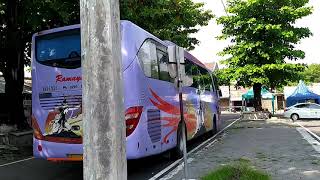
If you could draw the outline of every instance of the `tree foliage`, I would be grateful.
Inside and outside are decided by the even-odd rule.
[[[7,99],[9,122],[11,124],[17,124],[19,128],[23,128],[24,111],[23,110],[23,98],[22,93],[24,85],[24,65],[30,63],[30,51],[32,34],[38,31],[46,29],[79,22],[79,0],[73,0],[66,1],[58,0],[51,0],[53,1],[45,0],[26,0],[22,1],[18,0],[0,0],[0,69],[6,82],[5,87],[5,91]]]
[[[16,19],[14,19],[16,28],[22,41],[20,45],[30,48],[30,45],[32,34],[39,31],[56,27],[58,27],[70,24],[75,24],[80,22],[79,11],[79,0],[68,0],[70,1],[56,0],[51,1],[45,0],[46,1],[38,0],[26,0],[22,1],[12,0],[0,0],[0,41],[1,43],[0,50],[5,51],[7,44],[5,44],[8,38],[6,33],[9,31],[8,27],[8,23],[9,18],[8,11],[9,11],[8,2],[12,2],[13,5],[16,12]],[[11,61],[6,58],[3,54],[0,54],[0,63],[1,72],[3,72],[6,67],[6,61]],[[24,57],[27,64],[30,63],[30,53]],[[29,50],[26,52],[31,53]]]
[[[216,71],[213,72],[213,75],[217,78],[217,82],[219,86],[225,86],[223,85],[227,86],[231,85],[232,78],[233,74],[232,70],[228,68],[223,68],[225,69],[220,69]]]
[[[217,23],[223,26],[222,35],[217,39],[231,39],[231,44],[218,54],[222,56],[229,56],[224,61],[232,75],[232,80],[237,81],[237,84],[243,86],[253,86],[255,94],[255,106],[257,110],[261,109],[261,97],[260,93],[262,85],[266,85],[272,88],[280,87],[296,80],[298,72],[304,69],[304,65],[286,63],[285,60],[293,60],[302,59],[306,56],[304,52],[295,48],[295,44],[299,43],[300,39],[309,37],[311,33],[307,27],[296,27],[294,22],[312,13],[312,8],[307,6],[308,0],[229,0],[227,8],[229,15],[217,18]]]
[[[310,64],[312,65],[308,65],[306,69],[304,69],[306,70],[300,73],[301,79],[305,81],[307,83],[320,83],[320,64]]]
[[[204,3],[195,3],[190,0],[150,0],[146,1],[138,0],[120,0],[121,14],[121,19],[126,19],[132,21],[161,39],[165,40],[169,40],[179,45],[188,49],[194,49],[195,45],[199,44],[199,40],[193,37],[190,37],[191,34],[199,31],[199,26],[204,26],[208,24],[209,20],[213,18],[211,11],[203,9]]]
[[[23,117],[22,95],[24,80],[24,64],[30,64],[30,58],[31,38],[33,33],[43,30],[73,24],[78,24],[80,21],[80,13],[79,0],[0,0],[0,69],[6,82],[5,91],[10,102],[8,104],[10,122],[17,125]],[[200,26],[207,25],[209,20],[214,17],[210,11],[204,11],[202,3],[194,3],[190,0],[150,0],[146,1],[140,0],[120,0],[121,18],[129,20],[133,22],[162,39],[170,40],[183,47],[191,49],[200,42],[197,39],[190,37],[190,34],[197,32]]]

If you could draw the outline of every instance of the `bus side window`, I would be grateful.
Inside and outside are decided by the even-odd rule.
[[[159,77],[160,77],[159,79],[164,81],[173,82],[174,82],[174,79],[170,77],[168,70],[168,63],[169,59],[168,57],[168,53],[164,52],[163,50],[157,49],[157,56],[159,64]]]
[[[200,83],[199,85],[199,80],[198,76],[200,73],[197,65],[196,65],[189,60],[187,59],[185,59],[185,67],[186,75],[193,77],[193,84],[189,87],[193,87],[199,89]]]
[[[207,91],[210,91],[212,86],[212,81],[210,73],[205,69],[199,66],[198,65],[199,70],[200,74],[199,72],[199,78],[200,76],[199,80],[202,88]]]
[[[218,81],[216,76],[214,75],[212,76],[213,80],[213,83],[214,91],[218,91],[219,89]]]
[[[159,79],[159,72],[157,59],[156,46],[151,40],[146,40],[142,46],[141,47],[138,53],[138,57],[140,62],[141,67],[143,70],[145,75],[148,77],[155,79]]]
[[[206,75],[205,84],[205,89],[208,91],[213,91],[212,80],[211,76],[209,71],[206,70],[206,74],[204,75]]]

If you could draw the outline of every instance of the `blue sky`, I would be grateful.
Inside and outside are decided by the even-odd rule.
[[[296,47],[304,51],[305,51],[306,55],[305,59],[296,61],[296,63],[305,63],[309,64],[314,63],[320,63],[318,52],[320,52],[320,0],[310,0],[309,4],[314,7],[313,14],[309,16],[297,21],[296,26],[305,26],[309,27],[313,34],[313,36],[309,38],[302,40],[300,44]],[[192,35],[202,41],[191,53],[203,62],[210,62],[217,61],[221,59],[221,57],[217,56],[217,53],[221,51],[224,47],[228,45],[228,41],[219,41],[214,38],[219,35],[220,35],[222,27],[217,25],[216,24],[215,20],[211,20],[208,26],[204,27],[201,27],[199,33]],[[215,15],[219,17],[225,14],[221,0],[192,0],[195,2],[205,2],[205,9],[211,9]],[[222,0],[225,2],[227,0]]]

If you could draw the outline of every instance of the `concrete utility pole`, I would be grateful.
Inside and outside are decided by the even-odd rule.
[[[123,93],[121,69],[121,49],[119,4],[119,0],[80,0],[81,14],[81,30],[82,62],[83,90],[83,107],[84,113],[83,126],[84,134],[83,138],[84,154],[84,159],[83,163],[84,171],[84,180],[127,180],[127,175],[125,141],[125,128],[123,102]]]

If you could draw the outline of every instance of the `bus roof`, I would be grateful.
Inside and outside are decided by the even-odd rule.
[[[165,46],[168,46],[175,43],[173,43],[169,41],[163,41],[158,38],[150,33],[131,22],[126,20],[121,20],[121,36],[122,44],[121,42],[122,62],[122,66],[123,70],[127,68],[132,62],[136,56],[137,53],[143,43],[146,39],[153,39]],[[80,28],[80,24],[76,24],[78,25],[73,25],[56,28],[42,31],[38,32],[33,35],[33,41],[34,43],[34,38],[37,36],[59,32],[68,30]],[[187,59],[200,66],[211,72],[208,68],[196,58],[192,55],[189,52],[185,51],[185,55]]]

